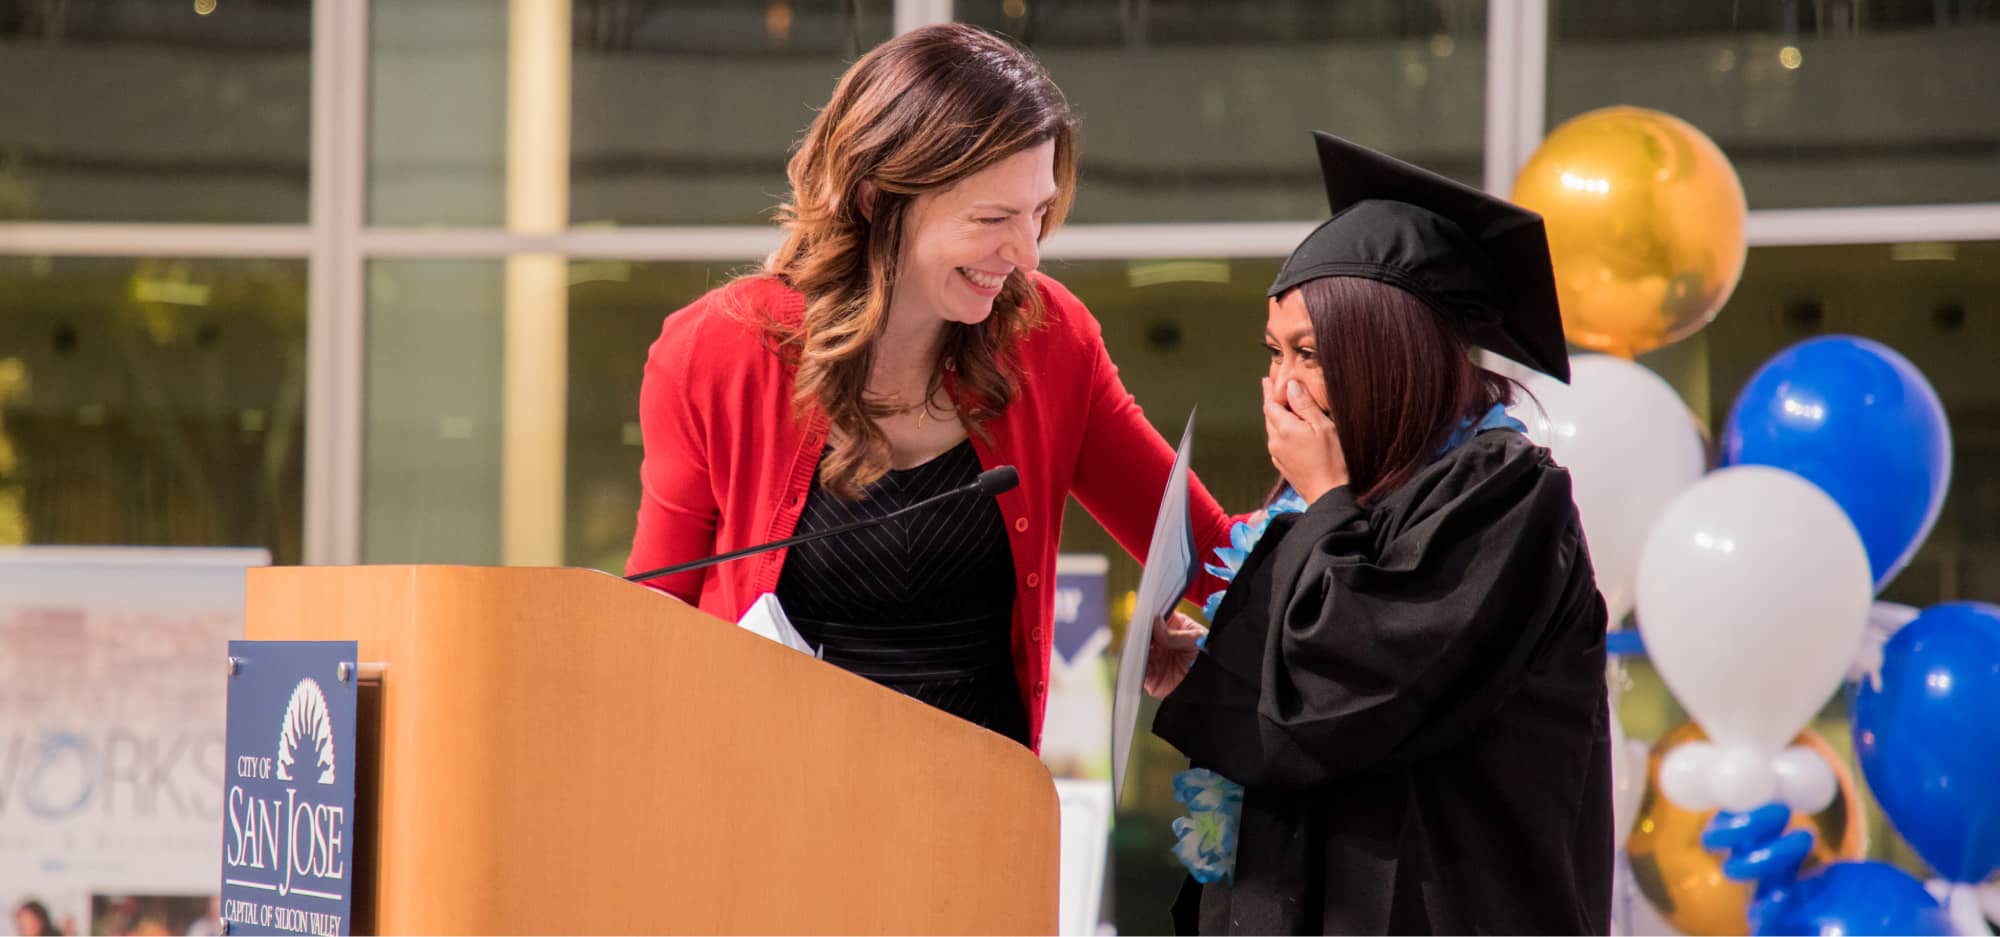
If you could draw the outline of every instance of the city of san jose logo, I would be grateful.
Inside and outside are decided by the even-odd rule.
[[[228,794],[225,839],[225,883],[290,895],[341,901],[343,896],[323,890],[336,887],[346,874],[346,807],[316,800],[315,789],[335,784],[337,757],[333,719],[324,693],[316,680],[305,678],[298,681],[282,714],[274,757],[238,753],[230,766],[232,779]]]
[[[293,781],[292,771],[302,742],[310,741],[314,759],[310,763],[323,769],[316,780],[321,784],[333,784],[335,776],[335,758],[332,722],[324,694],[315,680],[305,677],[296,686],[284,713],[278,746],[276,774],[279,780]]]

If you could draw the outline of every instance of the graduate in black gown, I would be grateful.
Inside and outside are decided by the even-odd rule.
[[[1504,411],[1514,385],[1470,359],[1475,344],[1567,381],[1568,365],[1541,218],[1497,199],[1325,134],[1315,134],[1335,216],[1300,244],[1271,288],[1264,412],[1273,462],[1309,509],[1272,518],[1224,596],[1199,654],[1190,646],[1201,626],[1185,619],[1155,628],[1165,658],[1181,654],[1185,671],[1155,665],[1148,689],[1164,697],[1153,730],[1202,767],[1242,787],[1232,869],[1207,885],[1190,878],[1173,910],[1178,930],[1205,933],[1607,933],[1613,867],[1604,608],[1564,471]]]

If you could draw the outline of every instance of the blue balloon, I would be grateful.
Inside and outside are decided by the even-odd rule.
[[[1746,812],[1719,811],[1701,837],[1702,846],[1710,851],[1727,852],[1723,866],[1724,875],[1732,880],[1758,883],[1760,895],[1765,889],[1792,884],[1814,845],[1814,835],[1810,830],[1785,831],[1792,818],[1792,809],[1781,801]]]
[[[1880,691],[1864,678],[1857,690],[1853,711],[1856,753],[1871,790],[1900,833],[1944,877],[1957,882],[1980,882],[2000,866],[2000,606],[1966,602],[1930,607],[1898,631],[1884,646]]]
[[[1947,913],[1916,879],[1890,865],[1874,862],[1841,862],[1828,865],[1817,873],[1790,886],[1774,890],[1754,900],[1749,909],[1751,932],[1758,935],[1948,935],[1954,933]]]
[[[1907,564],[1931,529],[1942,507],[1951,474],[1952,442],[1945,413],[1939,397],[1920,371],[1899,353],[1877,342],[1852,336],[1826,336],[1799,343],[1774,356],[1754,374],[1733,405],[1723,435],[1723,460],[1726,465],[1762,464],[1788,470],[1817,484],[1843,508],[1865,544],[1877,592]]]

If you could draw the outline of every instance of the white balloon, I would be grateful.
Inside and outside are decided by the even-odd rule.
[[[1598,584],[1614,627],[1633,609],[1636,576],[1646,535],[1671,500],[1699,480],[1706,466],[1706,452],[1693,415],[1669,384],[1643,365],[1604,355],[1581,355],[1571,358],[1572,380],[1568,386],[1537,373],[1521,381],[1533,396],[1517,401],[1509,411],[1527,426],[1530,439],[1550,449],[1557,463],[1567,468]]]
[[[1658,781],[1661,793],[1670,801],[1683,809],[1695,811],[1707,810],[1717,806],[1710,788],[1709,780],[1722,753],[1713,742],[1696,741],[1683,744],[1668,753],[1662,763]]]
[[[1826,809],[1833,801],[1838,791],[1838,781],[1832,769],[1818,752],[1804,746],[1793,746],[1781,752],[1770,761],[1777,783],[1777,797],[1791,808],[1795,813],[1814,814]]]
[[[1629,743],[1623,730],[1615,704],[1609,712],[1611,773],[1612,783],[1614,850],[1623,851],[1643,795],[1646,776],[1645,748],[1640,744],[1641,755],[1635,770],[1632,755],[1633,744]]]
[[[1655,525],[1642,554],[1636,592],[1638,616],[1648,656],[1670,690],[1711,739],[1725,747],[1749,748],[1768,758],[1784,748],[1841,685],[1866,624],[1872,596],[1872,576],[1861,540],[1839,506],[1816,486],[1786,471],[1762,466],[1741,466],[1715,471],[1673,501]]]
[[[1714,803],[1725,810],[1743,812],[1771,803],[1777,795],[1777,777],[1772,767],[1770,755],[1746,746],[1733,746],[1724,748],[1712,766],[1708,781]]]

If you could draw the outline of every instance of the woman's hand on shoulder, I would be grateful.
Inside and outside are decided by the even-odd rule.
[[[1276,387],[1273,378],[1262,379],[1263,405],[1268,450],[1275,467],[1308,504],[1312,504],[1328,491],[1349,484],[1348,470],[1334,423],[1312,400],[1302,385],[1296,380],[1288,382],[1288,387]]]
[[[1163,698],[1171,693],[1187,675],[1199,652],[1199,642],[1208,632],[1208,628],[1179,612],[1172,612],[1170,619],[1156,619],[1153,626],[1143,686],[1147,693],[1156,698]]]

